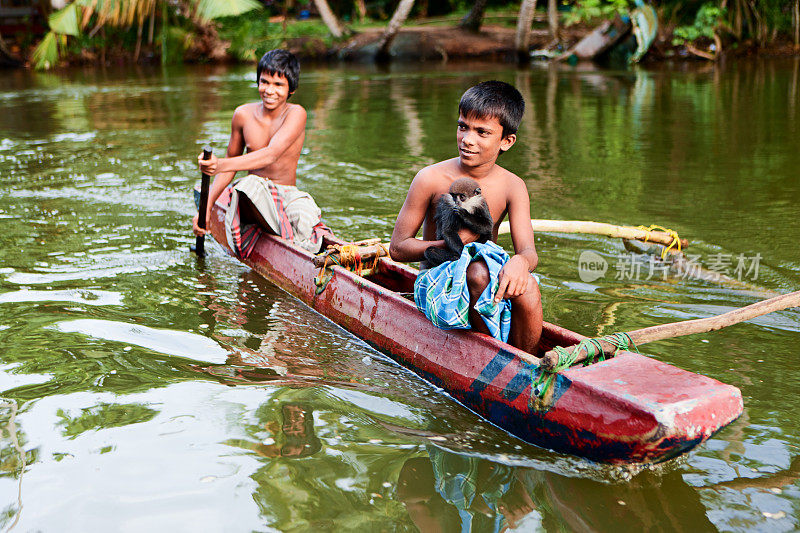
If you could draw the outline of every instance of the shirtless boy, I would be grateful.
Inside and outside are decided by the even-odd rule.
[[[266,53],[258,63],[257,72],[258,91],[262,101],[240,105],[234,112],[226,157],[203,160],[201,155],[197,157],[201,172],[216,176],[209,192],[207,222],[215,201],[231,182],[237,171],[246,171],[250,174],[235,186],[226,222],[226,231],[229,243],[237,255],[246,257],[252,249],[259,232],[259,228],[292,240],[310,251],[317,252],[322,244],[321,233],[320,210],[309,194],[296,190],[296,170],[305,136],[306,112],[302,106],[287,102],[298,86],[300,68],[296,57],[288,51],[278,49]],[[207,232],[199,228],[196,215],[193,221],[194,234],[199,235]]]
[[[445,247],[444,240],[437,240],[434,216],[436,203],[441,195],[447,192],[452,182],[463,177],[471,177],[478,182],[494,221],[493,238],[496,242],[500,222],[508,215],[515,254],[504,265],[498,275],[499,286],[494,298],[496,303],[505,297],[512,302],[509,343],[531,353],[536,354],[542,326],[542,310],[538,285],[531,274],[538,262],[530,216],[530,202],[527,187],[521,178],[496,164],[497,157],[516,142],[516,132],[524,111],[524,99],[514,87],[504,82],[487,81],[468,89],[461,98],[457,131],[458,157],[429,166],[418,172],[411,184],[405,201],[398,215],[391,239],[390,252],[392,259],[405,262],[422,261],[424,252],[428,246]],[[489,270],[483,260],[476,260],[469,265],[466,273],[470,299],[469,322],[473,329],[488,334],[488,329],[473,306],[489,282]],[[466,245],[479,237],[465,228],[459,234]],[[415,237],[422,226],[422,239]]]

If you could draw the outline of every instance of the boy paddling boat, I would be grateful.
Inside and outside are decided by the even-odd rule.
[[[296,56],[285,50],[272,50],[264,55],[258,63],[257,78],[260,101],[239,106],[234,112],[226,157],[204,159],[202,153],[197,159],[202,172],[216,177],[210,189],[206,217],[207,221],[215,201],[230,184],[237,171],[246,171],[250,173],[232,188],[231,204],[226,217],[226,232],[228,243],[237,256],[246,257],[250,254],[261,231],[267,231],[292,241],[309,251],[316,252],[321,248],[324,233],[331,233],[320,220],[321,211],[309,194],[296,189],[296,177],[297,165],[305,137],[306,111],[302,106],[287,102],[298,86],[300,68]],[[197,215],[192,222],[195,235],[202,235],[207,232],[200,228]]]

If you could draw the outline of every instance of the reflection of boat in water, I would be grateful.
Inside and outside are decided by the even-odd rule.
[[[503,531],[506,527],[518,530],[612,531],[622,525],[626,530],[692,532],[718,531],[706,516],[707,511],[696,489],[685,482],[680,472],[674,471],[662,474],[644,473],[625,484],[611,484],[583,478],[566,476],[545,470],[510,466],[465,454],[454,453],[432,445],[427,445],[428,457],[417,457],[406,460],[399,474],[397,494],[419,531]]]
[[[318,274],[311,254],[279,238],[263,234],[245,263],[325,316],[407,366],[486,419],[527,442],[600,461],[626,463],[663,461],[692,449],[739,416],[742,406],[740,390],[707,377],[695,374],[641,355],[625,352],[604,362],[559,373],[544,402],[532,395],[532,383],[541,373],[538,366],[527,362],[532,356],[490,337],[466,331],[437,329],[401,293],[411,292],[417,272],[414,268],[385,259],[378,260],[374,272],[365,278],[338,266],[331,268],[331,278],[321,291],[315,282]],[[585,337],[553,324],[545,323],[540,349],[547,350],[556,345],[573,345]],[[216,201],[211,218],[211,232],[220,243],[227,247],[223,220],[231,194],[224,194]],[[330,238],[329,243],[342,243]]]
[[[586,532],[618,530],[620,526],[632,531],[709,532],[718,530],[719,525],[712,522],[701,491],[745,490],[776,494],[800,480],[800,457],[794,457],[785,469],[752,477],[741,477],[713,484],[696,486],[688,484],[681,471],[669,468],[644,471],[621,484],[597,479],[559,473],[548,468],[513,466],[431,441],[425,447],[429,456],[407,459],[400,471],[397,494],[420,531],[462,531],[465,524],[482,525],[472,531],[502,531],[504,526],[522,531],[545,530]]]

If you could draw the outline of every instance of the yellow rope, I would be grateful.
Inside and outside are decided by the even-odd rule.
[[[368,242],[379,247],[380,250],[376,253],[372,266],[368,268],[374,272],[378,264],[380,257],[389,255],[388,247],[378,239],[370,239],[366,241],[360,241],[356,243],[349,243],[341,245],[329,245],[325,253],[325,260],[315,281],[318,287],[324,287],[327,282],[324,278],[329,265],[331,266],[338,265],[353,271],[360,276],[363,274],[364,266],[362,260],[361,249],[359,245]],[[333,255],[338,252],[338,256]],[[384,251],[382,255],[380,251]]]
[[[668,246],[662,251],[661,256],[662,260],[665,259],[670,250],[671,250],[674,246],[679,253],[681,250],[681,241],[678,234],[675,230],[669,229],[659,225],[652,225],[648,227],[641,225],[636,228],[647,232],[648,236],[645,238],[645,242],[648,242],[650,232],[655,231],[666,233],[673,239],[669,246]]]
[[[371,269],[374,272],[377,267],[378,262],[380,258],[383,256],[379,253],[375,253],[374,260]],[[388,257],[389,253],[388,249],[384,243],[378,242],[377,245],[383,250],[384,254]]]
[[[360,249],[357,244],[346,244],[338,247],[340,265],[349,269],[354,269],[355,273],[361,276],[362,267]]]
[[[317,278],[315,279],[315,283],[317,287],[324,286],[325,282],[324,278],[330,257],[329,254],[325,256],[325,260],[322,267],[320,269]]]

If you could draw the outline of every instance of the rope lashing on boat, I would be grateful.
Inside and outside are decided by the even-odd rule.
[[[322,254],[324,258],[318,276],[314,279],[318,294],[322,292],[327,284],[333,278],[330,269],[334,266],[340,266],[354,272],[360,276],[374,272],[380,258],[389,255],[388,246],[377,239],[370,239],[351,243],[329,245],[326,251]],[[365,268],[361,245],[370,244],[379,248],[374,255],[372,265]],[[372,254],[367,252],[367,259]]]
[[[362,269],[362,261],[359,246],[354,244],[346,244],[341,246],[338,248],[339,254],[339,265],[354,271],[356,274],[361,275]]]
[[[556,374],[571,367],[577,359],[582,350],[588,355],[583,362],[583,366],[588,366],[596,361],[600,362],[606,360],[606,355],[603,350],[601,341],[607,342],[616,348],[615,353],[620,350],[631,350],[640,352],[631,338],[626,332],[617,332],[598,338],[591,338],[581,341],[571,352],[560,346],[552,348],[558,355],[558,362],[550,371],[539,367],[540,373],[532,383],[533,394],[539,398],[543,398],[551,386]]]
[[[383,252],[383,254],[377,254],[375,255],[371,269],[374,272],[377,267],[380,257],[384,256],[389,257],[389,249],[387,245],[381,242],[377,243],[377,244]]]
[[[680,253],[682,247],[680,238],[678,234],[675,230],[669,229],[659,225],[652,225],[648,227],[641,225],[636,228],[647,232],[660,231],[667,234],[672,238],[672,242],[662,251],[661,256],[662,260],[664,260],[671,249],[674,248]],[[648,243],[649,237],[644,240]]]
[[[328,268],[328,264],[332,257],[328,254],[326,256],[323,264],[319,271],[318,275],[314,278],[314,282],[316,286],[316,294],[320,294],[324,290],[328,283],[332,278],[332,274]]]

